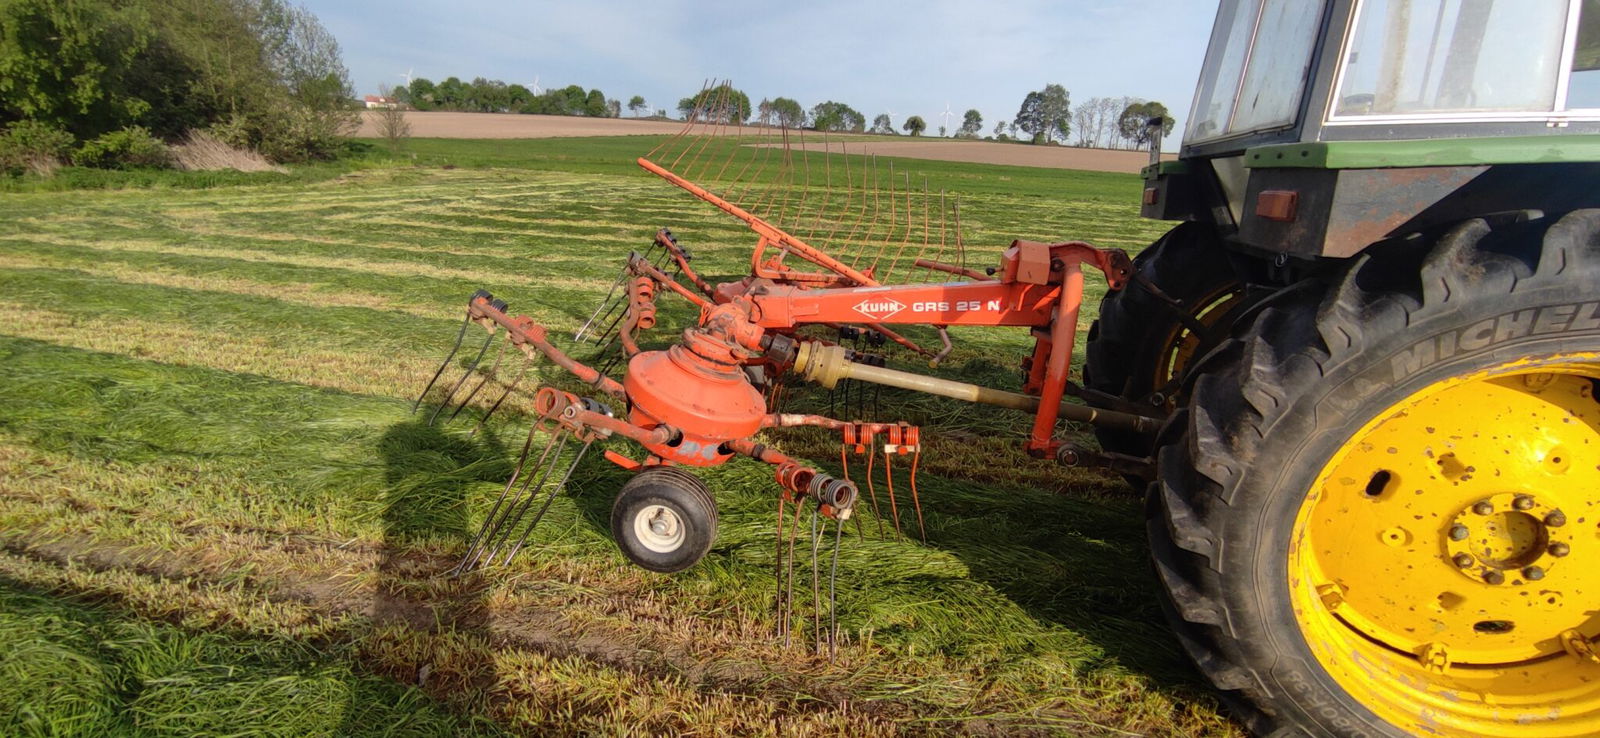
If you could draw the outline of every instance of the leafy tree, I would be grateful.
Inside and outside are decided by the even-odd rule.
[[[647,107],[646,100],[640,95],[633,95],[628,102],[628,109],[633,113],[635,117],[638,117],[641,111]]]
[[[879,114],[874,119],[870,132],[883,135],[898,135],[888,114]]]
[[[786,128],[796,129],[801,127],[805,124],[806,114],[800,103],[790,98],[780,97],[771,100],[770,107],[776,123]]]
[[[1045,143],[1054,138],[1066,139],[1071,127],[1071,110],[1069,94],[1060,84],[1047,84],[1042,90],[1031,92],[1026,96],[1014,122],[1015,128],[1029,135],[1034,143]]]
[[[1163,135],[1170,133],[1174,125],[1174,121],[1163,104],[1152,101],[1139,101],[1128,104],[1117,119],[1117,132],[1136,147],[1147,147],[1151,141],[1149,126],[1150,121],[1160,118],[1161,122],[1161,130]]]
[[[531,101],[534,96],[531,90],[520,84],[514,83],[506,86],[505,90],[507,111],[519,111]]]
[[[91,136],[136,121],[149,112],[152,104],[137,93],[133,76],[137,59],[152,45],[155,33],[151,20],[141,7],[130,6],[118,7],[108,2],[58,2],[51,0],[12,0],[0,4],[0,122],[28,119],[67,129],[80,136]]]
[[[610,110],[605,96],[599,89],[591,89],[586,96],[584,108],[584,114],[590,117],[609,117]]]
[[[925,121],[919,116],[914,115],[907,118],[902,125],[903,130],[907,131],[913,136],[919,136],[927,127]]]
[[[622,106],[619,100],[608,98],[606,101],[607,117],[616,118],[620,118]]]
[[[994,136],[997,138],[1005,136],[1008,125],[1007,121],[1002,120],[997,122],[994,131]]]
[[[1042,106],[1042,95],[1035,90],[1027,94],[1013,123],[1014,128],[1030,135],[1037,144],[1044,129]]]
[[[435,110],[435,84],[426,78],[414,78],[410,81],[408,98],[411,105],[418,110]]]
[[[751,108],[748,96],[725,82],[701,91],[694,96],[683,98],[679,101],[678,110],[683,117],[709,123],[740,123],[750,118]]]
[[[981,113],[976,109],[970,109],[965,112],[963,122],[957,132],[957,137],[970,138],[977,138],[982,129],[983,123]]]
[[[814,129],[821,131],[835,131],[862,132],[865,128],[865,120],[864,116],[846,104],[832,101],[826,101],[813,107],[811,114],[811,122]]]
[[[446,110],[462,110],[466,100],[466,86],[459,78],[452,76],[447,78],[438,84],[435,91],[436,99],[439,108]]]

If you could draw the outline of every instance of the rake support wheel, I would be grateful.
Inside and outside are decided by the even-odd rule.
[[[1159,451],[1160,479],[1149,491],[1151,549],[1174,628],[1202,671],[1235,700],[1258,735],[1382,735],[1575,736],[1600,734],[1600,621],[1592,607],[1600,597],[1600,402],[1600,295],[1600,211],[1588,209],[1554,219],[1492,227],[1482,219],[1461,223],[1430,245],[1368,251],[1328,286],[1262,310],[1246,333],[1225,343],[1176,419],[1185,429]]]
[[[1199,223],[1181,223],[1134,258],[1135,278],[1122,290],[1109,292],[1102,302],[1099,317],[1088,330],[1084,376],[1087,388],[1155,407],[1170,406],[1174,387],[1187,367],[1227,335],[1228,321],[1242,303],[1243,288],[1212,228]],[[1105,451],[1147,456],[1154,450],[1146,438],[1123,431],[1096,429],[1096,435]],[[1144,283],[1154,285],[1160,294],[1153,293]]]
[[[694,566],[709,550],[716,536],[717,512],[711,492],[699,478],[678,468],[661,466],[644,469],[622,486],[614,503],[610,520],[612,535],[622,553],[632,562],[646,569],[661,573],[677,572]]]

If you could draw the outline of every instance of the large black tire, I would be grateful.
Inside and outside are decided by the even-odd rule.
[[[1084,380],[1086,388],[1159,408],[1168,405],[1170,396],[1152,397],[1184,369],[1227,335],[1228,322],[1223,313],[1234,313],[1239,301],[1223,303],[1223,299],[1242,293],[1240,281],[1212,227],[1192,222],[1178,225],[1134,258],[1135,273],[1182,306],[1176,308],[1133,279],[1124,289],[1108,293],[1101,303],[1099,315],[1087,334]],[[1123,431],[1096,429],[1097,436],[1104,450],[1142,456],[1154,451],[1147,437]],[[1179,310],[1211,321],[1208,337],[1195,336],[1180,320]],[[1222,310],[1216,315],[1204,315],[1203,310],[1220,306]]]
[[[1310,648],[1291,602],[1290,557],[1296,515],[1331,458],[1375,418],[1426,387],[1520,359],[1600,349],[1600,210],[1572,212],[1553,224],[1541,221],[1492,227],[1482,219],[1461,223],[1429,245],[1394,245],[1359,257],[1321,290],[1309,290],[1261,310],[1245,333],[1222,344],[1164,436],[1149,500],[1152,554],[1176,632],[1202,672],[1231,699],[1254,732],[1261,735],[1401,735],[1452,729],[1426,725],[1422,714],[1404,726],[1387,722],[1337,683]],[[1374,667],[1371,680],[1388,678]],[[1434,350],[1448,340],[1453,351]]]
[[[715,539],[718,517],[712,494],[699,478],[681,469],[663,466],[645,469],[634,476],[620,489],[613,506],[610,523],[613,537],[622,553],[632,562],[648,570],[663,573],[673,573],[694,566],[710,549]]]

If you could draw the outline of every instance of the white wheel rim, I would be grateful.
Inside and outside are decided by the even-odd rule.
[[[635,516],[633,524],[635,536],[642,546],[655,553],[669,553],[678,549],[683,543],[685,536],[685,527],[681,518],[674,510],[662,505],[648,505]]]

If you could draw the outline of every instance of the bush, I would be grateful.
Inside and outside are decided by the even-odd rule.
[[[105,134],[83,144],[73,157],[74,163],[80,166],[108,169],[166,168],[171,166],[171,157],[166,145],[152,136],[148,130],[142,127],[134,126]]]
[[[7,174],[18,174],[29,172],[44,175],[51,174],[71,149],[75,141],[73,136],[64,130],[38,121],[25,120],[10,123],[0,135],[0,172]]]

